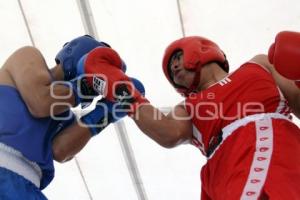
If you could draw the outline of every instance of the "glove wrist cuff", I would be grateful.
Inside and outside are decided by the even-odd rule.
[[[137,97],[135,102],[131,104],[130,109],[128,113],[128,115],[129,117],[133,117],[141,106],[146,105],[150,103],[148,99],[141,95],[142,96]]]

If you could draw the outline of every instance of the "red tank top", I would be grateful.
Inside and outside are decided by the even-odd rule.
[[[234,121],[250,115],[262,113],[280,113],[288,116],[290,113],[290,109],[287,105],[286,101],[279,90],[271,74],[259,65],[255,63],[248,62],[244,64],[237,70],[218,82],[211,86],[207,89],[190,95],[185,101],[185,107],[191,118],[193,125],[193,136],[192,143],[201,150],[203,154],[207,156],[210,152],[210,148],[212,148],[220,143],[222,130],[226,126]]]

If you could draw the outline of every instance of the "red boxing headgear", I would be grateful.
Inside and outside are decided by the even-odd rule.
[[[224,53],[222,51],[218,46],[218,45],[211,41],[203,37],[197,36],[191,36],[189,37],[185,37],[175,41],[170,44],[165,51],[165,54],[163,60],[163,70],[165,75],[169,81],[175,88],[180,94],[186,96],[194,90],[195,90],[198,85],[200,80],[201,70],[204,65],[211,62],[215,62],[219,63],[222,68],[227,72],[229,71],[229,66]],[[180,50],[183,51],[183,64],[185,69],[197,72],[196,73],[193,82],[189,89],[182,86],[177,85],[173,80],[171,76],[170,61],[172,55]]]

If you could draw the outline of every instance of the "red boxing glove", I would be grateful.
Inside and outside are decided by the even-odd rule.
[[[92,85],[93,89],[108,100],[114,102],[118,102],[122,104],[124,109],[130,114],[134,114],[137,109],[141,104],[149,102],[146,98],[142,96],[131,81],[129,77],[122,71],[121,66],[122,61],[120,57],[117,52],[110,48],[101,47],[93,50],[88,54],[85,63],[85,71],[88,83],[88,84]]]
[[[300,80],[300,33],[296,32],[283,31],[283,32],[278,33],[275,39],[275,43],[271,45],[270,50],[269,48],[268,56],[270,63],[272,63],[278,72],[283,76],[289,79],[294,80]]]

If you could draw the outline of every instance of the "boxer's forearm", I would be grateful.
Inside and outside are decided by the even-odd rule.
[[[148,136],[159,144],[164,147],[169,148],[173,147],[185,141],[190,139],[192,131],[192,126],[190,121],[182,118],[186,117],[179,114],[176,116],[182,120],[173,118],[175,117],[170,115],[166,116],[156,108],[149,104],[145,104],[140,107],[136,113],[133,118],[138,127]],[[176,114],[176,112],[171,112]]]
[[[52,143],[53,156],[55,160],[62,163],[67,161],[71,159],[85,146],[92,136],[89,129],[78,124],[79,123],[74,123],[74,124],[68,127],[62,131],[56,136],[55,137]]]
[[[36,112],[35,110],[35,115],[39,117],[44,117],[48,116],[55,115],[62,113],[71,108],[74,103],[74,96],[72,95],[72,91],[70,91],[70,88],[60,84],[56,84],[53,86],[45,86],[45,88],[41,88],[42,91],[40,93],[41,96],[37,98],[37,103],[39,103],[39,106],[35,106]]]

